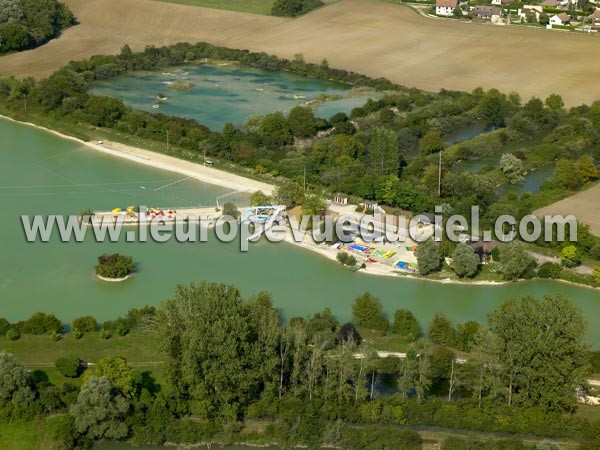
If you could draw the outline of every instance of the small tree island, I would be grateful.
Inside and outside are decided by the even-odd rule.
[[[97,277],[105,281],[123,281],[129,278],[133,272],[134,264],[131,257],[122,255],[117,253],[110,255],[104,254],[98,257],[98,264],[96,267],[96,273]]]

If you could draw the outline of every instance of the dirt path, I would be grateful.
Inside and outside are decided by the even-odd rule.
[[[436,91],[440,88],[470,90],[478,86],[495,87],[503,91],[517,91],[525,98],[559,92],[569,105],[592,102],[597,94],[596,75],[600,70],[600,58],[593,57],[600,46],[600,37],[582,34],[477,24],[426,18],[407,7],[370,0],[343,0],[294,20],[171,4],[149,0],[66,0],[81,24],[66,31],[63,36],[38,49],[0,58],[0,74],[46,76],[69,61],[101,53],[115,53],[126,43],[138,50],[149,44],[163,45],[184,41],[189,42],[204,41],[234,47],[267,52],[289,58],[301,51],[307,60],[317,62],[327,58],[331,66],[357,71],[376,77],[383,76],[405,85]]]
[[[560,258],[541,254],[542,253],[530,252],[530,253],[537,261],[538,265],[543,265],[541,264],[548,263],[561,264]],[[574,268],[573,270],[577,273],[584,275],[594,275],[594,269],[588,266],[582,265]]]

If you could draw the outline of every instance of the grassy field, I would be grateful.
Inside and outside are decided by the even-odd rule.
[[[410,344],[405,339],[398,335],[390,334],[383,336],[381,332],[367,329],[363,327],[358,327],[357,330],[362,338],[362,342],[361,349],[363,350],[368,349],[380,351],[399,352],[405,352],[410,348]]]
[[[584,405],[578,405],[576,415],[580,417],[584,418],[592,422],[600,420],[600,406]]]
[[[4,337],[0,338],[0,351],[5,351],[14,354],[19,361],[31,368],[39,368],[53,367],[56,359],[62,356],[74,355],[87,362],[95,362],[106,356],[122,356],[132,363],[154,364],[160,361],[160,356],[150,335],[137,332],[121,337],[116,336],[106,340],[101,338],[99,332],[87,333],[80,339],[74,339],[70,333],[66,334],[62,340],[54,342],[46,335],[23,335],[19,340],[11,341]]]
[[[145,0],[65,0],[79,21],[78,25],[66,31],[62,36],[35,50],[0,57],[0,74],[46,76],[72,60],[86,58],[94,54],[117,53],[125,43],[137,51],[146,46],[205,41],[225,46],[266,52],[289,59],[301,51],[307,61],[318,62],[327,57],[330,66],[362,73],[375,77],[386,77],[403,85],[436,91],[442,88],[469,91],[479,86],[499,89],[504,92],[518,91],[524,100],[534,96],[544,98],[558,90],[568,106],[593,101],[596,90],[596,73],[600,72],[600,58],[590,58],[600,43],[600,37],[575,33],[561,33],[515,27],[505,27],[427,18],[404,6],[372,0],[343,0],[293,20],[217,9],[196,8],[192,6]],[[527,56],[528,64],[522,64],[524,42],[528,48],[552,48],[552,59],[543,51],[530,52]],[[491,51],[489,42],[503,42]],[[568,64],[556,64],[555,61],[568,61]],[[195,0],[205,2],[218,0]]]
[[[177,4],[212,8],[235,11],[258,14],[269,15],[274,0],[153,0]]]
[[[8,423],[0,423],[0,449],[7,450],[52,450],[56,448],[52,439],[52,435],[58,416],[48,417],[45,421],[21,421]]]

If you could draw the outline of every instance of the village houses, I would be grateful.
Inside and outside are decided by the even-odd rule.
[[[593,11],[595,12],[587,17],[587,18],[590,23],[591,27],[600,27],[600,9]]]
[[[567,13],[561,13],[552,16],[549,21],[550,25],[555,26],[565,26],[570,24],[571,18]]]
[[[523,20],[527,20],[528,13],[529,14],[534,14],[535,16],[536,22],[539,21],[539,17],[543,12],[543,7],[539,5],[526,5],[522,8],[518,10],[518,16]]]
[[[502,13],[502,9],[497,7],[484,5],[476,5],[471,11],[472,15],[479,18],[484,19],[489,19],[493,22],[497,22],[500,20]]]
[[[452,16],[453,12],[459,5],[459,0],[436,0],[436,7],[435,11],[437,15],[446,16]]]

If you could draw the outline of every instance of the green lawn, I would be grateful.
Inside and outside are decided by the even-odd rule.
[[[80,339],[74,339],[69,332],[61,341],[53,342],[48,335],[23,335],[19,340],[11,341],[5,338],[0,338],[0,351],[6,351],[15,355],[18,360],[29,367],[35,368],[40,367],[52,367],[57,358],[68,355],[74,355],[87,362],[95,362],[106,356],[121,356],[134,363],[154,363],[160,361],[160,356],[154,344],[152,336],[147,334],[136,332],[123,337],[113,337],[107,340],[102,339],[99,332],[87,333]]]
[[[410,348],[410,344],[405,339],[398,335],[390,334],[383,336],[381,332],[367,329],[363,327],[357,327],[357,330],[362,338],[361,350],[371,349],[370,350],[397,352],[405,352]]]
[[[250,13],[269,15],[273,4],[274,0],[158,0],[165,2],[179,4],[211,8],[229,10]]]
[[[52,438],[52,433],[58,418],[57,416],[49,417],[45,420],[35,421],[22,421],[0,424],[0,448],[4,450],[35,450],[39,449],[48,450],[52,450],[56,448]]]
[[[600,420],[600,406],[596,406],[579,404],[578,403],[577,408],[576,416],[584,418],[590,421],[590,422],[594,422]]]

